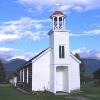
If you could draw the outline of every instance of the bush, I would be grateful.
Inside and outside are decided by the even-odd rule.
[[[100,86],[100,80],[96,79],[94,81],[94,85],[99,86]]]
[[[38,96],[48,96],[55,95],[53,93],[45,90],[43,91],[32,91],[32,94]]]

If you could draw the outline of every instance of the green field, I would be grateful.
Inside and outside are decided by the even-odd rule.
[[[35,96],[31,94],[24,93],[12,87],[11,85],[7,84],[2,84],[4,85],[0,85],[0,100],[100,100],[100,87],[95,86],[92,84],[88,84],[81,87],[81,91],[83,92],[80,93],[72,93],[71,95],[61,96],[53,96],[55,95],[49,96]]]
[[[90,98],[92,98],[92,100],[100,100],[100,86],[97,86],[92,83],[88,83],[88,84],[82,86],[81,89],[83,92],[82,96],[83,95],[86,96]]]
[[[72,100],[70,99],[65,99],[65,97],[63,96],[35,96],[31,94],[24,93],[16,89],[9,85],[0,85],[0,100]]]

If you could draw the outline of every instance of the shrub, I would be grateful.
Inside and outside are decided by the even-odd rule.
[[[38,96],[48,96],[55,95],[53,93],[46,90],[42,91],[32,91],[32,94]]]

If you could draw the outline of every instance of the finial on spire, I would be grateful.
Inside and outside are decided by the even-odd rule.
[[[57,9],[58,11],[61,6],[60,2],[56,1],[58,2],[56,2]]]
[[[56,7],[58,7],[62,6],[61,5],[58,1],[56,5],[58,6]]]

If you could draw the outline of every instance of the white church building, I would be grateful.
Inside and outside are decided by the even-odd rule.
[[[50,40],[49,48],[46,49],[41,52],[33,58],[27,62],[23,65],[19,67],[16,71],[17,79],[17,81],[15,81],[16,86],[22,89],[24,89],[30,91],[42,91],[46,90],[54,93],[61,92],[65,92],[69,93],[72,91],[76,90],[80,90],[80,65],[81,61],[78,60],[69,50],[69,33],[67,29],[65,27],[65,22],[66,16],[60,11],[55,11],[50,17],[52,21],[52,28],[48,33]]]

